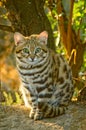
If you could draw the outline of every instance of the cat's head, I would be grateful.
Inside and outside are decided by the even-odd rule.
[[[32,35],[28,37],[26,37],[21,34],[17,32],[14,34],[14,39],[16,47],[15,53],[16,51],[16,57],[20,58],[22,61],[30,64],[34,64],[39,62],[46,58],[48,55],[48,49],[46,45],[47,45],[48,33],[45,31],[43,31],[43,32],[37,35],[36,33],[36,35]]]

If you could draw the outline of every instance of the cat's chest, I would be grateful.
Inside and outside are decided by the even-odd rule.
[[[32,66],[30,67],[26,66],[28,67],[21,66],[19,63],[18,67],[17,67],[21,78],[27,82],[35,84],[37,83],[42,84],[46,82],[47,80],[47,83],[49,79],[50,81],[52,76],[53,70],[52,72],[51,61],[50,63],[48,59],[48,62],[44,62],[46,63],[42,65]]]
[[[50,72],[44,73],[30,73],[31,72],[35,72],[32,70],[29,72],[29,69],[28,71],[29,73],[21,74],[20,72],[20,76],[22,80],[23,81],[27,82],[29,84],[34,84],[35,86],[38,85],[48,84],[48,83],[52,82],[52,77]]]

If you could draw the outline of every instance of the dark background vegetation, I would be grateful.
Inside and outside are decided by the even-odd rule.
[[[28,36],[32,34],[37,33],[37,34],[45,30],[48,31],[49,36],[48,41],[48,47],[49,47],[58,53],[61,53],[65,57],[72,69],[75,88],[74,96],[73,99],[75,100],[79,99],[80,100],[86,100],[86,1],[84,0],[56,0],[58,1],[52,0],[1,0],[0,3],[0,84],[1,82],[0,91],[0,102],[9,104],[16,103],[22,103],[21,99],[21,95],[19,92],[20,81],[19,78],[16,68],[14,52],[15,48],[13,37],[14,32],[19,32],[26,36]]]

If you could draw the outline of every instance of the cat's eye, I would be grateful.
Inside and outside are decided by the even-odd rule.
[[[28,48],[24,48],[23,51],[25,53],[29,53],[29,49]]]
[[[41,50],[41,48],[36,48],[35,51],[35,53],[39,53]]]

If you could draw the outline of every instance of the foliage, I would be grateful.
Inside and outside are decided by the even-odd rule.
[[[81,31],[80,34],[81,39],[84,39],[86,36],[86,1],[82,0],[77,0],[79,1],[75,2],[73,12],[73,25],[74,31],[75,29],[78,33],[79,29]]]
[[[14,92],[15,96],[15,101],[13,98],[12,93],[6,93],[6,91],[3,91],[3,94],[5,98],[5,101],[1,103],[4,105],[8,105],[17,104],[23,104],[23,102],[20,96],[17,92]]]
[[[86,52],[84,52],[83,60],[84,59],[81,69],[81,72],[86,72]]]
[[[59,53],[63,54],[64,56],[65,50],[65,49],[63,45],[61,45],[60,39],[61,41],[60,37],[60,33],[58,27],[58,17],[56,9],[56,7],[54,4],[52,9],[52,6],[51,8],[48,2],[48,0],[46,0],[44,8],[45,10],[45,12],[51,24],[52,29],[53,31],[53,35],[55,40],[56,52]]]

